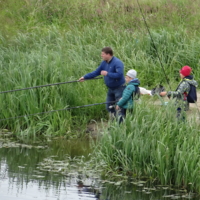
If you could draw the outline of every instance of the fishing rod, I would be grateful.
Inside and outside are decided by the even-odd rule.
[[[156,50],[156,54],[160,63],[162,69],[165,76],[165,77],[171,91],[171,88],[168,77],[167,76],[162,63],[159,55],[158,52],[157,48],[155,44],[152,36],[148,25],[146,21],[145,17],[142,11],[141,7],[139,3],[139,0],[136,0],[141,14],[143,19],[148,32],[154,48]]]
[[[136,0],[141,14],[143,18],[144,22],[148,32],[154,48],[156,51],[157,56],[159,60],[161,66],[164,73],[165,77],[171,91],[171,88],[168,77],[167,76],[162,63],[159,55],[158,52],[157,48],[155,44],[152,36],[148,25],[146,21],[145,17],[142,11],[141,7],[139,3],[139,0]],[[195,103],[195,104],[197,108],[199,116],[200,116],[200,111],[196,102]]]
[[[6,91],[4,91],[0,92],[0,94],[14,92],[19,91],[32,89],[44,87],[51,86],[59,85],[64,84],[77,82],[81,82],[78,80],[73,81],[63,82],[50,84],[37,86],[30,87],[19,89],[12,90]],[[84,81],[90,80],[99,79],[104,78],[102,77],[96,77],[98,78],[84,79]]]
[[[4,118],[0,119],[0,121],[4,121],[7,120],[20,118],[25,117],[33,116],[38,115],[51,113],[61,111],[74,109],[78,108],[82,108],[92,106],[106,104],[113,104],[117,102],[118,101],[109,101],[111,102],[107,102],[97,103],[85,105],[72,107],[68,108],[61,109],[48,111],[47,112],[43,112],[31,114],[18,116],[14,117]]]

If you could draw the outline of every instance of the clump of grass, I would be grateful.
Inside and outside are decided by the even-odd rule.
[[[108,172],[121,172],[138,178],[147,177],[155,181],[156,180],[164,185],[175,185],[179,187],[183,187],[187,189],[200,192],[199,189],[199,177],[198,173],[199,169],[199,150],[200,144],[198,137],[199,124],[195,120],[185,121],[176,120],[176,110],[172,102],[166,107],[161,107],[158,109],[143,102],[142,104],[136,106],[133,116],[129,115],[124,124],[120,126],[116,124],[105,132],[95,151],[97,157],[104,162],[107,167]]]

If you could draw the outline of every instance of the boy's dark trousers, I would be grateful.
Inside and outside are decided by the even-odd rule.
[[[126,116],[126,109],[122,108],[120,108],[117,112],[117,119],[120,125],[122,122],[123,122]]]
[[[183,109],[179,107],[178,109],[177,107],[177,119],[183,121],[185,120],[185,112],[186,111],[182,110]]]

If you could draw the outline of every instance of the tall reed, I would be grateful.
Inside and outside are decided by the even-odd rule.
[[[196,119],[181,121],[176,118],[176,110],[172,101],[166,106],[156,106],[160,108],[155,110],[155,106],[142,102],[142,104],[137,104],[135,109],[133,115],[129,114],[123,125],[113,124],[109,130],[105,130],[104,134],[99,144],[95,150],[95,154],[99,160],[103,161],[107,167],[107,171],[121,171],[125,174],[128,174],[139,178],[148,177],[159,182],[164,185],[173,185],[186,188],[194,191],[194,190],[199,192],[199,169],[200,164],[199,159],[199,151],[200,143],[198,137],[200,123],[196,123]]]
[[[119,0],[113,1],[80,1],[30,1],[22,1],[16,5],[14,0],[0,1],[0,9],[2,13],[0,21],[7,21],[6,26],[1,26],[0,44],[0,75],[1,81],[0,90],[2,91],[66,81],[76,80],[85,74],[95,69],[101,61],[100,55],[102,47],[111,46],[114,50],[114,55],[120,58],[125,63],[125,72],[132,68],[136,69],[142,85],[150,88],[159,83],[167,85],[166,78],[151,40],[147,32],[136,2]],[[164,2],[147,0],[140,2],[148,23],[166,74],[171,82],[178,81],[178,71],[180,67],[187,64],[191,66],[196,79],[200,77],[198,68],[199,60],[199,48],[198,32],[194,32],[198,18],[191,17],[190,24],[187,17],[191,15],[189,7],[195,11],[199,2],[181,1],[172,1]],[[76,83],[5,94],[0,94],[1,103],[0,119],[50,111],[75,106],[104,102],[107,89],[101,80]],[[107,119],[107,113],[103,104],[98,106],[90,107],[35,116],[4,121],[0,121],[0,127],[8,128],[21,135],[25,135],[29,133],[35,137],[39,135],[64,135],[68,137],[74,128],[80,127],[80,130],[84,130],[87,123],[92,119],[98,120],[102,118]],[[166,23],[172,19],[171,23]]]

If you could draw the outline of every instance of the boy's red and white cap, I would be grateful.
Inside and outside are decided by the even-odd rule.
[[[182,67],[182,68],[179,72],[184,76],[189,76],[190,75],[192,70],[191,67],[187,66],[186,66]]]

